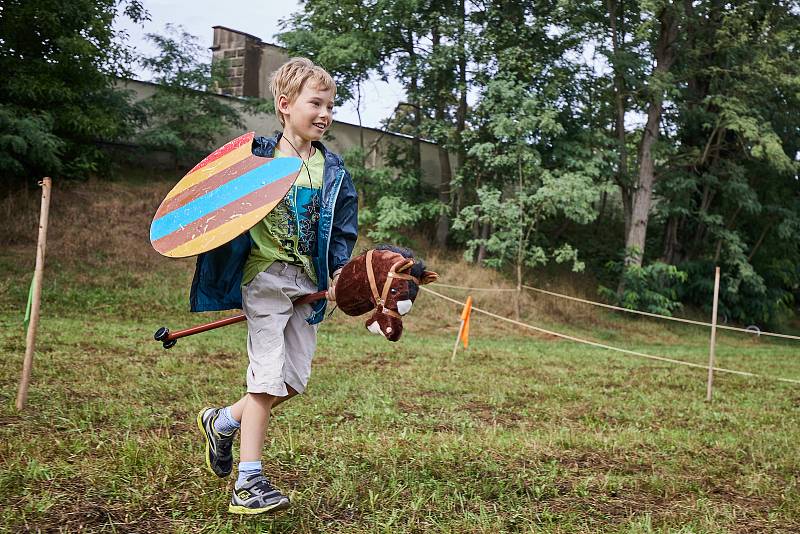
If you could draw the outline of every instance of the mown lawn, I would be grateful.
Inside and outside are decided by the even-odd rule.
[[[31,243],[16,244],[0,254],[0,531],[230,532],[800,532],[800,417],[800,385],[717,374],[714,403],[705,403],[705,372],[532,335],[475,315],[470,348],[449,362],[459,314],[455,306],[421,295],[400,342],[395,345],[366,332],[361,321],[336,314],[322,327],[308,394],[278,408],[269,433],[264,466],[275,484],[292,495],[293,508],[277,517],[233,518],[226,511],[232,480],[220,480],[205,472],[194,417],[201,407],[229,403],[242,393],[246,360],[243,324],[182,340],[167,352],[150,337],[159,325],[181,328],[208,319],[183,312],[192,263],[142,258],[122,249],[64,254],[56,238],[49,261],[28,409],[22,415],[13,408],[25,345],[22,316],[33,257]],[[701,363],[707,359],[707,333],[696,328],[587,313],[560,328],[608,344]],[[800,344],[722,334],[718,365],[800,380]],[[563,316],[528,316],[527,320],[554,329]]]

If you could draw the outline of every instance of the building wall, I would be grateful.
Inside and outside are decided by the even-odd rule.
[[[212,49],[212,60],[216,62],[224,59],[228,62],[229,68],[227,75],[230,85],[222,90],[227,94],[234,96],[244,96],[244,78],[246,49],[245,45],[246,39],[246,35],[230,32],[217,31],[215,28]]]

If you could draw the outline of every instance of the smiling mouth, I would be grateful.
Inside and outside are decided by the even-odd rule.
[[[325,130],[327,126],[325,123],[323,123],[318,122],[312,124],[317,128],[321,130]]]

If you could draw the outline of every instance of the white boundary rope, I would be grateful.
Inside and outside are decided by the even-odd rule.
[[[553,292],[526,285],[521,285],[524,289],[586,304],[603,307],[612,310],[679,322],[708,327],[712,326],[710,323],[663,315],[620,307]],[[751,334],[775,337],[794,340],[800,340],[800,336],[796,336],[785,334],[727,326],[717,324],[717,328]],[[502,288],[498,289],[486,288],[477,288],[436,283],[432,285],[469,291],[516,291],[516,289],[510,289]]]
[[[526,328],[557,337],[584,344],[654,360],[708,370],[708,366],[644,353],[615,347],[540,328],[507,318],[473,306],[472,310],[482,314]],[[796,384],[800,384],[800,380],[791,379],[758,374],[742,371],[713,367],[714,371],[742,376],[767,379]],[[453,303],[463,307],[464,303],[455,299],[443,295],[424,286],[420,286],[420,289],[424,290],[438,297]]]
[[[451,285],[436,282],[432,284],[436,286],[457,289],[473,291],[486,291],[503,292],[516,291],[516,289],[498,288],[477,288],[461,286]]]
[[[575,301],[607,308],[615,310],[657,318],[710,327],[711,323],[704,322],[675,317],[667,316],[646,312],[624,308],[561,294],[525,285],[521,286],[529,290]],[[716,328],[752,334],[770,336],[788,339],[800,340],[800,336],[795,336],[757,330],[750,330],[743,328],[734,327],[716,324]]]

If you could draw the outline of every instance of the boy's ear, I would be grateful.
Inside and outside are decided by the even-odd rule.
[[[278,111],[282,112],[283,113],[287,113],[290,102],[288,98],[285,94],[280,94],[278,98]]]

